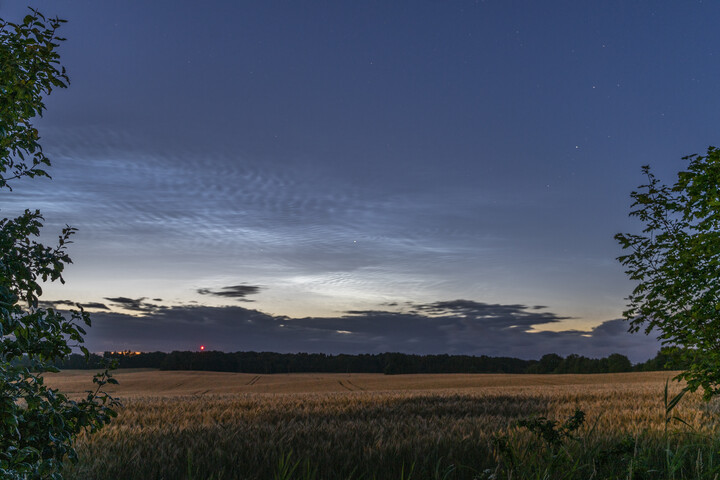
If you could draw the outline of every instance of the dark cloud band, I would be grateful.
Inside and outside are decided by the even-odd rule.
[[[603,357],[616,352],[627,355],[635,363],[654,356],[660,344],[654,337],[628,333],[624,320],[608,320],[590,331],[537,331],[533,328],[555,324],[565,317],[522,305],[502,305],[458,300],[416,306],[413,312],[381,311],[354,311],[335,317],[317,317],[295,318],[276,316],[238,306],[215,307],[196,305],[167,307],[132,315],[113,313],[97,313],[93,315],[93,328],[88,332],[87,345],[94,351],[126,349],[149,351],[194,350],[198,341],[213,349],[228,351],[252,351],[342,353],[351,354],[393,352],[432,354],[437,353],[501,356],[535,359],[547,353],[556,353],[565,356],[576,352],[593,357]]]

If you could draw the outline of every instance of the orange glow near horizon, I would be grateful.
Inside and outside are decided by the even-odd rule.
[[[203,345],[200,346],[200,351],[204,351],[205,350],[205,346]]]

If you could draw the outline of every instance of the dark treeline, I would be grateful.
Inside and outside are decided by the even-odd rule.
[[[105,360],[116,360],[119,368],[158,368],[164,370],[194,370],[251,373],[260,374],[285,373],[371,373],[400,374],[435,373],[533,373],[537,374],[588,373],[613,373],[618,372],[684,369],[685,365],[678,350],[663,348],[654,358],[634,366],[625,355],[613,354],[604,358],[596,359],[573,354],[565,357],[555,354],[544,355],[540,360],[523,360],[518,358],[457,355],[416,355],[396,353],[345,355],[331,355],[319,353],[303,353],[285,354],[269,352],[242,352],[228,353],[216,351],[198,352],[181,351],[140,353],[128,352],[105,352],[103,356],[92,354],[88,363],[83,355],[74,354],[65,360],[56,364],[57,368],[68,369],[99,368]]]

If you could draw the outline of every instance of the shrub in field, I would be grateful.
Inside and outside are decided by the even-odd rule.
[[[548,419],[544,417],[518,420],[518,426],[525,428],[539,437],[543,439],[553,452],[556,452],[563,444],[566,440],[574,438],[571,435],[582,426],[585,420],[585,414],[581,409],[576,409],[573,415],[560,425],[558,421]]]
[[[108,422],[113,415],[114,400],[102,392],[103,384],[114,381],[106,371],[94,377],[95,387],[83,401],[74,401],[45,385],[42,373],[56,370],[51,365],[55,359],[68,356],[73,346],[80,346],[85,332],[80,324],[90,325],[89,317],[81,308],[67,317],[53,308],[40,308],[41,281],[62,281],[63,267],[71,261],[65,250],[75,229],[68,227],[63,230],[56,246],[48,247],[36,241],[44,222],[40,212],[27,210],[17,218],[0,220],[0,477],[4,479],[61,478],[60,471],[66,458],[75,459],[74,440],[82,430],[94,431]],[[0,20],[0,189],[11,191],[10,183],[24,178],[49,177],[45,169],[51,165],[40,145],[38,132],[30,120],[44,112],[43,95],[67,85],[68,79],[63,68],[59,66],[58,42],[62,40],[56,33],[63,20],[49,19],[32,9],[20,24]]]

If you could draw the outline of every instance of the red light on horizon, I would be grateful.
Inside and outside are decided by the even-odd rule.
[[[205,346],[203,345],[200,346],[200,351],[204,351],[205,350]]]

